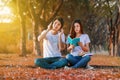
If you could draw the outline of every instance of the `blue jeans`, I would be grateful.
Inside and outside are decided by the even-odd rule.
[[[70,64],[72,68],[75,68],[86,67],[86,66],[90,60],[90,56],[88,56],[88,55],[83,57],[81,56],[73,56],[72,54],[68,54],[66,57],[66,58]]]
[[[67,59],[66,58],[58,57],[50,57],[48,58],[39,58],[35,59],[35,62],[34,62],[36,66],[37,66],[47,69],[55,69],[63,67],[67,65],[68,63]]]

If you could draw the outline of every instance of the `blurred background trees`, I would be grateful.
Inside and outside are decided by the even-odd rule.
[[[22,34],[16,34],[18,35],[18,38],[13,38],[13,40],[17,40],[18,39],[17,43],[15,43],[19,46],[14,49],[16,50],[12,52],[22,52],[20,53],[26,55],[26,53],[33,53],[37,55],[42,55],[42,46],[41,48],[42,43],[37,41],[37,37],[41,32],[42,30],[47,28],[47,25],[57,16],[62,16],[65,22],[64,28],[66,36],[69,34],[69,30],[71,26],[72,21],[75,19],[79,19],[81,20],[84,27],[84,29],[85,33],[89,34],[91,41],[91,46],[90,44],[91,51],[93,51],[97,53],[96,51],[103,51],[101,50],[108,51],[110,56],[120,56],[120,0],[27,0],[29,1],[21,0],[10,0],[9,3],[5,4],[4,7],[10,5],[9,7],[11,7],[15,16],[16,16],[15,20],[10,24],[13,24],[13,22],[15,26],[20,28],[16,29]],[[21,50],[19,51],[15,51],[18,50],[17,48],[19,48],[20,46]],[[0,48],[0,52],[5,52],[1,50]],[[16,5],[18,7],[12,7]],[[0,23],[0,25],[3,25],[3,23]],[[3,0],[4,2],[8,0]],[[21,40],[20,42],[19,40],[20,38]],[[21,31],[18,30],[22,29],[21,30]]]

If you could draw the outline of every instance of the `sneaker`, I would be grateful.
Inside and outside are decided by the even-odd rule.
[[[87,64],[86,69],[93,69],[95,68],[89,65],[88,66]]]
[[[73,68],[66,66],[65,65],[64,69],[68,70]]]

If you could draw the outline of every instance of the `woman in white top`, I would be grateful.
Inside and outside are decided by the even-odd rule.
[[[66,65],[67,65],[68,62],[67,62],[66,58],[62,58],[61,51],[62,50],[66,49],[65,48],[65,36],[62,29],[64,22],[62,18],[60,17],[56,17],[53,22],[52,24],[51,22],[50,26],[49,24],[47,30],[44,30],[38,37],[38,41],[42,40],[43,38],[43,57],[45,58],[39,58],[35,59],[35,65],[36,65],[43,68],[48,69],[54,69],[64,67]],[[52,30],[51,28],[52,25]]]
[[[90,60],[90,56],[93,55],[89,53],[89,46],[90,40],[88,35],[83,33],[83,28],[80,20],[74,20],[71,27],[70,34],[69,36],[73,39],[76,38],[80,38],[80,41],[77,43],[78,45],[79,46],[69,45],[67,49],[67,50],[71,53],[67,55],[66,58],[70,64],[70,68],[75,68],[86,67],[93,68],[89,66],[87,66],[87,65]],[[67,38],[67,44],[70,44],[68,40]]]

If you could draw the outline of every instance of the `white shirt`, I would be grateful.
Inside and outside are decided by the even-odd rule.
[[[79,37],[80,39],[80,43],[81,41],[83,45],[88,44],[86,43],[90,43],[90,39],[88,35],[87,34],[83,34]],[[76,48],[75,46],[71,54],[74,56],[78,56],[78,55],[82,50],[80,46],[76,46]],[[68,44],[68,43],[67,42],[67,44]]]
[[[61,52],[59,50],[58,46],[59,32],[55,35],[52,34],[50,30],[46,35],[46,37],[47,38],[43,39],[43,57],[61,57]],[[63,33],[61,37],[63,43],[65,43],[65,36]],[[41,34],[45,32],[43,30],[43,32]]]

